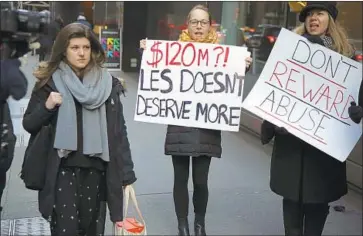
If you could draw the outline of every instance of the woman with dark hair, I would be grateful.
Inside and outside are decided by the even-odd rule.
[[[107,201],[110,212],[111,221],[115,223],[123,220],[123,191],[122,187],[134,183],[136,179],[133,169],[133,165],[120,95],[121,87],[119,80],[111,76],[106,69],[102,67],[105,60],[105,54],[98,40],[87,26],[80,24],[69,24],[60,31],[54,43],[50,60],[41,64],[34,74],[38,80],[33,91],[23,119],[23,128],[31,134],[31,139],[45,126],[52,127],[52,146],[43,146],[48,152],[45,186],[39,193],[39,208],[43,217],[51,222],[51,229],[52,235],[97,235],[97,221],[104,212],[99,210],[101,202]]]
[[[263,144],[268,144],[275,136],[271,161],[270,186],[272,191],[283,197],[283,216],[285,231],[285,235],[312,235],[317,236],[322,234],[329,211],[329,203],[338,200],[347,193],[346,162],[341,162],[291,134],[284,127],[278,127],[264,120],[261,129],[261,140]],[[317,43],[341,54],[347,57],[353,58],[354,54],[354,50],[348,41],[346,33],[336,20],[338,13],[336,6],[336,2],[308,2],[300,13],[299,19],[303,24],[295,29],[296,33],[305,37],[313,43]]]
[[[205,224],[205,218],[207,207],[209,194],[208,185],[208,179],[209,169],[212,157],[220,158],[222,153],[221,140],[221,131],[180,126],[168,125],[164,148],[166,155],[171,155],[174,169],[174,182],[173,195],[176,214],[178,221],[178,235],[189,235],[188,213],[189,207],[188,183],[189,177],[190,159],[192,159],[192,176],[194,189],[193,194],[193,201],[195,217],[194,220],[194,229],[195,235],[206,235]],[[188,24],[188,28],[182,31],[179,37],[179,41],[218,44],[218,36],[215,30],[211,26],[212,19],[208,9],[202,5],[196,5],[189,13],[187,18]],[[246,71],[250,66],[252,59],[248,57],[246,60]],[[145,40],[140,40],[140,49],[145,49]]]

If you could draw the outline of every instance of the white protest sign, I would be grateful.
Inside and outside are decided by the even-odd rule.
[[[15,136],[17,137],[15,147],[25,147],[27,146],[31,135],[24,129],[22,123],[22,119],[18,118],[14,118],[16,119],[12,119],[13,123],[14,131]]]
[[[17,101],[12,98],[9,98],[8,101],[11,117],[13,124],[14,134],[15,134],[17,138],[15,147],[24,147],[28,145],[29,137],[30,139],[30,134],[26,131],[24,129],[22,123],[23,117],[29,102],[29,99],[21,99]]]
[[[146,47],[142,58],[135,114],[136,121],[211,129],[231,131],[239,131],[241,104],[243,88],[243,78],[245,74],[245,58],[250,55],[245,47],[230,46],[211,44],[147,40]]]
[[[289,132],[340,161],[345,161],[358,141],[362,133],[361,125],[353,123],[347,114],[350,103],[358,100],[358,92],[362,77],[362,64],[317,44],[312,44],[304,38],[286,29],[282,29],[266,64],[259,78],[251,91],[243,103],[243,108],[278,126],[286,128]]]
[[[13,118],[21,118],[23,117],[29,102],[29,99],[25,99],[15,100],[14,99],[10,97],[7,101],[8,101],[8,103],[12,119]]]

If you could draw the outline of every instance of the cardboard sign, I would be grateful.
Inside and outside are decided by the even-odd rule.
[[[146,49],[143,54],[139,82],[135,114],[135,120],[145,122],[221,130],[232,131],[238,131],[240,118],[243,87],[243,80],[245,73],[245,58],[250,55],[245,47],[228,46],[212,44],[193,43],[147,40]]]
[[[286,128],[289,132],[340,161],[344,162],[358,141],[362,133],[361,125],[352,122],[348,114],[348,109],[352,101],[358,101],[358,92],[362,77],[362,64],[317,44],[313,44],[304,38],[286,29],[282,29],[266,64],[257,82],[243,103],[243,108],[278,126]]]

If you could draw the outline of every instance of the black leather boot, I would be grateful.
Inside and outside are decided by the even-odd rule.
[[[190,236],[189,229],[188,219],[186,218],[178,218],[178,236]]]
[[[206,236],[205,223],[205,216],[201,216],[196,214],[195,216],[194,227],[195,236]]]

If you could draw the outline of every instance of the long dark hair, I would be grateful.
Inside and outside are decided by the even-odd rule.
[[[97,66],[101,67],[105,61],[106,57],[103,49],[97,38],[90,28],[82,24],[77,23],[73,23],[68,25],[61,29],[57,36],[53,46],[51,56],[49,61],[45,62],[41,62],[38,67],[34,72],[34,76],[38,79],[37,88],[41,87],[46,84],[58,67],[61,61],[66,62],[66,58],[65,54],[68,46],[71,39],[76,38],[81,38],[85,37],[90,41],[92,53],[91,54],[91,59],[84,71],[85,72],[89,71],[93,66]]]

